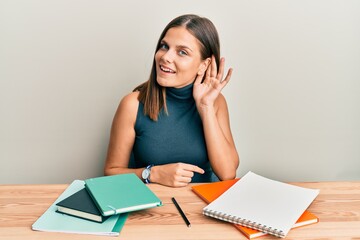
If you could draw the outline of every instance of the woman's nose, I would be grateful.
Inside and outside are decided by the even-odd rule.
[[[167,62],[172,63],[174,59],[174,56],[173,51],[169,50],[167,51],[163,54],[161,58],[162,60]]]

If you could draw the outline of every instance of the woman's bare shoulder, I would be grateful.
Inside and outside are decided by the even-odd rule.
[[[139,103],[138,99],[139,93],[138,91],[134,91],[136,92],[132,92],[123,97],[120,103],[120,107],[122,105],[124,105],[124,107],[132,107],[136,106],[136,110]]]
[[[215,102],[215,106],[216,110],[223,109],[227,109],[227,103],[225,97],[224,98],[223,94],[220,93]]]
[[[128,94],[121,99],[117,112],[117,115],[126,116],[130,117],[134,119],[136,118],[138,108],[139,104],[138,98],[139,92],[135,91]]]

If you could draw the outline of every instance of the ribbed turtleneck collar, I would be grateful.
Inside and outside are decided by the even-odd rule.
[[[193,97],[193,83],[181,88],[175,88],[171,87],[167,88],[166,89],[167,98],[171,98],[177,100],[186,101],[190,100],[194,100]]]

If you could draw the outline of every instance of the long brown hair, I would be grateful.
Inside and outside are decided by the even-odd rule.
[[[200,43],[200,50],[202,61],[214,55],[217,66],[219,67],[220,59],[220,43],[217,31],[213,23],[209,19],[191,14],[186,14],[173,19],[165,28],[161,34],[156,47],[155,54],[159,50],[162,40],[170,28],[182,26],[186,28]],[[134,91],[139,91],[138,100],[144,104],[144,114],[149,116],[152,120],[157,121],[160,110],[164,107],[165,112],[167,113],[166,100],[166,89],[158,84],[156,78],[157,75],[156,70],[156,63],[154,58],[150,76],[148,80],[135,88]]]

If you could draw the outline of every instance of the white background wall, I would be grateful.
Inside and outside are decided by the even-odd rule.
[[[191,0],[179,1],[154,0],[150,1],[86,0],[0,0],[0,184],[11,183],[68,183],[75,179],[82,179],[102,175],[112,119],[120,99],[137,85],[146,80],[149,74],[156,42],[164,26],[176,16],[186,13],[194,13],[210,18],[217,27],[221,38],[222,54],[234,71],[231,81],[224,91],[229,106],[232,129],[241,160],[238,177],[250,170],[271,178],[286,181],[309,181],[360,180],[360,2],[343,0],[251,1],[238,0],[226,1]]]

